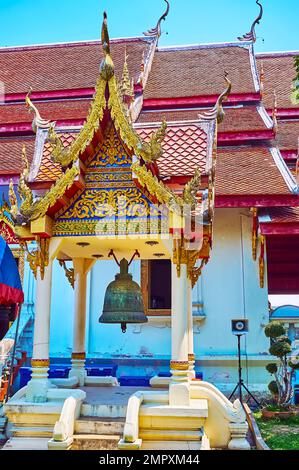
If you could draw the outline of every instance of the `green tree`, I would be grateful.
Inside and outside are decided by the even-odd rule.
[[[266,370],[272,375],[274,376],[275,380],[270,382],[268,389],[276,400],[278,406],[285,406],[289,404],[293,395],[292,384],[292,379],[295,369],[299,368],[298,364],[291,361],[289,356],[292,351],[291,342],[286,335],[286,330],[282,324],[274,321],[268,324],[265,328],[265,335],[272,341],[269,350],[270,354],[278,358],[277,363],[271,363],[266,366]]]
[[[294,58],[294,62],[296,73],[296,75],[293,81],[294,81],[294,87],[293,91],[294,97],[295,102],[299,102],[299,56],[295,56]]]

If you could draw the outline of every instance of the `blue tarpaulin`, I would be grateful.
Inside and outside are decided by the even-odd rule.
[[[10,305],[12,304],[23,303],[24,300],[24,296],[22,288],[21,281],[16,261],[9,247],[5,241],[1,236],[0,239],[0,304]]]

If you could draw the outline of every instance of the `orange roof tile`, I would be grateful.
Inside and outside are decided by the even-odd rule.
[[[228,45],[218,46],[204,46],[193,47],[161,49],[156,51],[148,83],[145,92],[145,99],[160,98],[166,98],[213,95],[218,93],[223,90],[223,77],[224,71],[227,71],[233,84],[233,93],[256,93],[252,74],[249,51],[245,47]]]
[[[278,108],[299,108],[299,105],[294,104],[291,98],[293,86],[293,81],[295,77],[294,58],[295,53],[273,53],[269,54],[257,54],[257,61],[260,72],[261,70],[261,64],[263,61],[264,77],[264,86],[263,101],[266,107],[272,109],[273,107],[273,98],[274,90],[276,91]]]
[[[94,88],[99,74],[99,67],[102,56],[102,49],[99,41],[71,43],[53,45],[7,48],[0,49],[0,80],[5,83],[5,93],[22,93],[27,92],[30,86],[36,91],[47,91],[84,88]],[[136,38],[123,40],[111,40],[111,49],[117,75],[121,77],[124,61],[125,47],[129,56],[128,63],[130,76],[136,80],[139,76],[143,52],[147,53],[152,41],[146,38]]]
[[[200,168],[204,173],[207,159],[207,134],[197,125],[182,125],[169,126],[162,146],[163,150],[163,157],[157,161],[161,177],[174,176],[180,176],[193,175],[196,169]],[[142,139],[146,141],[156,128],[137,128],[136,130]]]
[[[51,158],[52,150],[52,145],[47,141],[44,146],[43,154],[41,163],[36,178],[33,180],[36,182],[45,182],[54,181],[59,178],[62,174],[62,170],[60,165],[53,162]],[[73,142],[75,138],[75,134],[65,133],[59,133],[59,137],[60,137],[64,146],[67,147]]]

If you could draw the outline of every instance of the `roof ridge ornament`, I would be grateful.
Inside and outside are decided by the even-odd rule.
[[[114,76],[114,64],[112,58],[110,54],[110,41],[108,27],[107,14],[105,11],[103,14],[103,19],[101,35],[101,39],[103,51],[105,56],[101,63],[100,68],[100,72],[103,79],[107,81]]]
[[[32,103],[31,98],[31,97],[33,90],[31,86],[30,87],[25,99],[26,105],[29,110],[29,112],[34,112],[35,115],[32,124],[32,128],[34,133],[37,133],[38,128],[43,129],[49,129],[51,122],[50,120],[46,120],[42,118],[36,106]]]
[[[167,5],[166,10],[162,16],[159,19],[156,26],[153,28],[143,33],[145,36],[149,37],[153,37],[157,36],[159,38],[161,35],[161,25],[162,21],[165,21],[167,16],[168,16],[170,8],[170,4],[168,0],[163,0],[165,1]]]
[[[198,114],[199,119],[206,120],[206,121],[211,120],[217,119],[218,124],[220,124],[224,119],[225,113],[223,107],[223,102],[227,100],[231,92],[232,87],[232,83],[231,82],[228,78],[228,74],[225,70],[224,75],[224,77],[227,84],[227,87],[223,92],[218,98],[216,103],[213,109],[202,114]]]
[[[262,0],[256,0],[256,4],[260,7],[260,12],[258,16],[253,23],[251,28],[250,32],[249,32],[242,36],[237,38],[238,40],[243,42],[247,42],[251,41],[251,42],[255,43],[257,38],[256,35],[255,28],[257,24],[260,24],[260,22],[263,16],[263,7],[261,3],[259,2]]]
[[[276,134],[278,129],[278,121],[277,116],[278,110],[276,89],[274,89],[273,96],[273,108],[272,112],[273,128],[274,133]]]

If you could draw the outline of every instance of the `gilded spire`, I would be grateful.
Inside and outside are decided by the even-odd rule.
[[[43,119],[40,114],[36,106],[32,103],[31,98],[31,96],[33,89],[30,87],[25,99],[26,105],[28,107],[29,111],[34,113],[34,118],[32,124],[32,128],[34,132],[35,133],[36,133],[38,128],[44,129],[48,129],[51,125],[51,121]]]
[[[29,176],[29,164],[26,151],[26,147],[27,146],[23,145],[22,152],[23,171],[23,175],[26,182],[27,181]]]
[[[199,118],[203,120],[210,120],[217,119],[217,122],[220,123],[223,121],[225,114],[223,107],[223,102],[227,100],[231,92],[232,86],[231,82],[228,78],[228,73],[226,72],[225,71],[224,76],[225,80],[227,84],[227,87],[224,91],[219,97],[213,109],[202,114],[199,114]]]
[[[125,57],[123,70],[122,81],[121,90],[124,101],[129,107],[133,100],[134,102],[134,85],[133,80],[131,81],[130,79],[128,67],[128,61],[127,63],[128,57],[127,51],[125,48]]]
[[[168,16],[170,8],[170,5],[168,0],[163,0],[165,1],[167,5],[166,10],[162,16],[159,19],[156,26],[153,28],[143,33],[145,36],[152,37],[158,37],[158,39],[161,35],[161,25],[162,21],[165,21],[167,16]]]
[[[261,96],[263,96],[264,90],[265,73],[264,72],[264,65],[263,61],[261,61],[260,76],[260,86]]]
[[[108,81],[114,74],[114,66],[110,53],[110,41],[108,29],[107,14],[108,13],[104,12],[103,17],[103,19],[101,37],[103,51],[105,56],[100,66],[100,71],[102,78]]]
[[[260,12],[258,16],[253,23],[251,28],[250,32],[249,32],[242,36],[237,38],[240,41],[252,41],[253,43],[256,42],[257,37],[256,36],[255,28],[257,24],[260,24],[260,22],[263,16],[263,7],[259,0],[256,0],[256,4],[260,7]]]
[[[275,89],[273,94],[274,96],[273,108],[272,113],[273,127],[273,131],[276,133],[278,129],[277,111],[277,96],[276,91]]]
[[[8,193],[9,199],[10,209],[10,213],[14,221],[17,217],[19,212],[18,209],[18,203],[14,188],[13,180],[11,179],[10,178],[9,191],[9,195]]]

